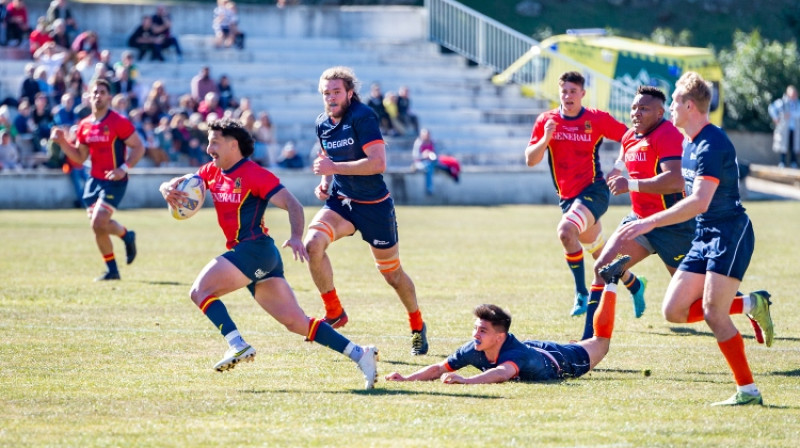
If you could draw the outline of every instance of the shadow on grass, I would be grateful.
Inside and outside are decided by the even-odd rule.
[[[665,336],[669,335],[694,336],[714,336],[711,331],[699,331],[693,328],[681,327],[670,327],[671,334],[656,332],[647,334],[655,334]],[[794,337],[781,337],[775,336],[774,341],[788,341],[795,342],[800,341],[800,338]],[[746,334],[742,334],[743,339],[756,340],[753,335]]]
[[[371,390],[352,389],[336,391],[315,391],[282,389],[278,390],[243,390],[239,392],[257,395],[262,394],[282,393],[289,394],[304,394],[311,393],[316,394],[320,393],[337,394],[351,394],[375,396],[418,395],[443,396],[450,397],[492,399],[503,399],[508,397],[494,395],[480,394],[473,394],[451,393],[432,391],[422,391],[376,388]]]
[[[773,375],[777,375],[791,377],[796,377],[800,376],[800,369],[793,369],[795,370],[783,371],[773,371],[772,373]]]
[[[166,286],[191,286],[191,284],[189,283],[184,282],[168,281],[141,281],[138,283],[149,284],[147,285]]]

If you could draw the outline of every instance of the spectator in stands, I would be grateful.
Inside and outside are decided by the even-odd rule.
[[[50,36],[53,42],[59,47],[65,49],[70,49],[71,45],[71,41],[67,31],[67,25],[63,19],[56,19],[53,23],[50,28]]]
[[[154,130],[154,135],[157,141],[158,147],[164,150],[168,158],[167,163],[171,165],[178,161],[178,154],[174,149],[172,145],[172,131],[170,127],[170,119],[169,115],[163,115],[158,125]]]
[[[370,90],[370,96],[367,101],[367,104],[378,117],[382,133],[388,133],[392,128],[390,118],[386,111],[384,104],[384,98],[379,84],[373,83]]]
[[[36,65],[33,63],[29,63],[25,65],[24,74],[25,76],[21,85],[19,98],[20,102],[24,99],[30,104],[34,102],[35,96],[40,90],[39,85],[35,78],[35,73]]]
[[[152,28],[155,35],[161,39],[161,47],[162,51],[174,46],[178,61],[182,61],[183,59],[182,50],[176,37],[171,30],[171,18],[165,6],[159,4],[156,8],[156,12],[151,16],[152,24]]]
[[[242,97],[239,102],[238,107],[236,107],[232,113],[232,118],[236,119],[238,120],[246,110],[252,112],[251,103],[249,97]]]
[[[399,136],[405,134],[405,129],[399,118],[398,106],[397,101],[397,95],[391,91],[385,95],[383,102],[385,110],[391,124],[391,130],[389,134],[393,136]]]
[[[13,139],[17,137],[18,131],[16,125],[16,119],[13,123],[11,119],[11,114],[7,105],[2,105],[0,108],[0,130],[8,131]]]
[[[265,155],[263,166],[272,166],[275,164],[277,157],[277,138],[275,129],[267,112],[260,112],[258,115],[258,119],[254,126],[254,138],[257,145],[264,145]],[[252,112],[244,112],[248,113]]]
[[[20,154],[19,150],[11,137],[11,133],[6,130],[0,130],[0,170],[4,171],[21,169],[20,162]]]
[[[48,88],[49,102],[52,105],[56,105],[60,103],[63,95],[67,92],[67,87],[64,68],[55,71],[48,80],[49,90]]]
[[[239,105],[234,95],[231,83],[227,75],[221,75],[218,85],[219,103],[223,110],[234,109]]]
[[[8,36],[7,35],[7,18],[8,14],[7,7],[7,0],[0,0],[0,46],[4,46],[7,45]]]
[[[47,140],[49,139],[51,130],[54,124],[54,121],[49,104],[49,99],[45,93],[39,92],[35,98],[34,107],[32,111],[31,116],[35,126],[34,134],[34,138],[38,151],[44,150]]]
[[[100,51],[99,47],[98,36],[96,32],[91,30],[87,30],[79,34],[72,43],[71,49],[74,54],[80,57],[82,53],[90,53],[93,59],[99,60],[100,56]]]
[[[166,114],[170,111],[171,105],[171,100],[170,96],[166,90],[162,81],[156,80],[152,85],[146,100],[155,104],[155,106],[160,114]]]
[[[187,125],[188,123],[188,116],[180,112],[173,115],[170,123],[172,152],[177,156],[177,161],[184,161],[188,164],[189,142],[192,137],[191,133]]]
[[[407,130],[413,130],[413,135],[417,135],[420,133],[418,119],[416,115],[411,112],[411,104],[408,86],[401,86],[398,91],[397,103],[398,113],[398,118],[399,120]]]
[[[305,164],[303,158],[297,152],[293,142],[289,141],[283,147],[281,153],[278,157],[277,161],[277,165],[282,168],[291,169],[302,169]]]
[[[78,121],[82,120],[91,114],[91,109],[90,96],[89,92],[84,92],[80,94],[75,96],[76,99],[80,99],[80,101],[75,107],[74,111],[76,115]]]
[[[124,94],[118,93],[113,96],[111,102],[111,109],[126,118],[128,118],[130,107],[128,96]]]
[[[781,159],[779,165],[781,167],[789,166],[795,168],[799,167],[797,158],[800,151],[800,100],[798,100],[798,92],[795,86],[789,84],[784,95],[769,105],[768,112],[774,123],[775,127],[773,137],[773,150],[780,155]]]
[[[39,48],[46,43],[52,41],[52,39],[49,32],[46,18],[42,16],[38,18],[36,27],[31,33],[29,37],[30,53],[32,57]]]
[[[47,42],[34,53],[34,58],[38,64],[37,70],[42,69],[44,70],[46,78],[53,74],[55,71],[60,69],[69,59],[69,54],[63,48],[59,47],[53,42]],[[35,74],[36,80],[39,76]]]
[[[213,11],[213,17],[212,26],[215,36],[215,45],[217,48],[224,47],[229,47],[232,45],[233,41],[230,28],[231,20],[231,12],[227,6],[227,0],[217,0],[217,5]]]
[[[126,50],[122,52],[120,61],[113,64],[113,68],[110,73],[116,73],[120,68],[124,68],[127,71],[129,80],[138,81],[139,75],[138,68],[135,63],[133,52]]]
[[[178,114],[182,114],[188,117],[196,108],[196,104],[191,94],[183,94],[178,99],[178,106],[169,110],[169,115],[173,117]]]
[[[414,143],[412,151],[413,169],[425,172],[425,186],[427,195],[432,195],[434,192],[433,177],[436,170],[440,170],[448,174],[455,182],[459,182],[460,170],[460,163],[454,158],[450,156],[442,155],[437,154],[429,129],[423,128]]]
[[[51,88],[48,82],[48,76],[47,67],[40,66],[35,69],[34,76],[39,86],[40,91],[39,93],[44,95],[47,101],[47,106],[52,105],[51,96]],[[37,93],[37,98],[39,95]],[[36,100],[36,97],[33,99]]]
[[[153,29],[151,16],[146,15],[142,17],[140,24],[129,37],[128,42],[129,47],[137,49],[139,53],[138,60],[142,60],[148,52],[151,54],[151,60],[156,61],[164,61],[161,51],[164,40],[163,36],[157,34]]]
[[[144,105],[142,109],[142,122],[148,122],[153,125],[154,129],[160,122],[162,117],[167,115],[161,112],[156,102],[149,98],[145,100]]]
[[[112,89],[115,93],[125,95],[127,99],[129,109],[139,107],[139,97],[138,93],[139,91],[137,83],[128,77],[130,72],[123,67],[118,67],[115,74],[115,80],[112,85]]]
[[[17,109],[17,115],[14,119],[12,136],[20,150],[21,158],[23,161],[37,149],[34,136],[35,126],[31,116],[31,104],[26,97],[19,102]],[[7,107],[3,105],[0,109],[0,128],[3,127],[2,121],[4,116],[8,116]]]
[[[208,92],[198,106],[197,112],[201,114],[204,122],[210,113],[215,113],[218,117],[222,117],[224,114],[224,109],[220,106],[219,101],[219,95],[214,92]]]
[[[218,93],[218,89],[217,85],[211,77],[210,74],[210,68],[207,66],[203,66],[198,74],[193,77],[191,81],[191,96],[197,104],[204,99],[207,93],[211,92]]]
[[[68,72],[66,79],[67,91],[73,94],[75,98],[80,98],[84,94],[85,90],[85,84],[83,80],[82,74],[74,67]]]
[[[78,28],[77,24],[69,7],[67,0],[53,0],[47,9],[46,18],[48,26],[52,26],[56,20],[61,19],[64,23],[66,32],[68,36],[72,36],[77,32]]]
[[[54,124],[67,129],[78,122],[77,116],[75,113],[75,96],[71,93],[64,93],[60,99],[60,103],[55,109],[54,107],[53,116]]]
[[[99,61],[91,53],[87,52],[82,52],[77,55],[77,61],[74,65],[73,68],[79,72],[82,78],[87,80],[91,79],[93,75],[95,70],[95,66]]]
[[[16,46],[22,45],[30,31],[30,28],[27,8],[22,0],[11,0],[11,2],[6,8],[7,40],[9,44],[13,40]]]
[[[232,38],[234,48],[240,49],[240,50],[244,48],[244,40],[245,36],[243,32],[240,30],[239,25],[238,9],[236,3],[231,0],[225,1],[227,9],[230,11],[230,24],[229,26],[230,30],[229,34]]]
[[[112,71],[114,70],[114,65],[112,61],[112,56],[111,51],[107,49],[103,49],[100,53],[100,57],[99,61],[105,65],[107,70]],[[131,60],[132,58],[132,53],[126,50],[126,52],[131,54]]]

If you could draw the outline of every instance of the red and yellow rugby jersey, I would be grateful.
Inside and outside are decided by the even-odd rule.
[[[109,109],[105,117],[95,122],[92,114],[80,121],[77,135],[78,143],[88,146],[91,163],[91,170],[90,175],[95,178],[104,179],[107,172],[114,170],[125,162],[127,150],[124,142],[135,132],[135,128],[129,120],[117,113]]]
[[[222,170],[210,162],[200,167],[197,173],[204,181],[213,201],[217,214],[219,224],[226,238],[226,246],[229,250],[234,247],[241,241],[258,239],[268,235],[268,229],[263,222],[263,217],[270,198],[283,187],[276,176],[249,159],[245,158],[238,162],[230,170]]]
[[[539,115],[533,128],[529,146],[534,144],[544,137],[544,125],[551,118],[556,121],[557,126],[548,146],[548,160],[555,187],[561,199],[571,199],[595,181],[603,178],[598,152],[604,137],[619,142],[628,128],[606,112],[588,108],[583,108],[576,117],[568,117],[561,114],[560,109],[555,109]]]
[[[662,120],[653,130],[644,135],[638,135],[632,130],[628,130],[623,137],[622,142],[624,161],[631,179],[646,179],[654,177],[662,172],[660,166],[661,162],[672,160],[681,160],[683,150],[682,145],[684,138],[683,134],[668,120]],[[630,196],[633,212],[643,218],[668,208],[684,197],[684,193],[659,194],[630,191]]]

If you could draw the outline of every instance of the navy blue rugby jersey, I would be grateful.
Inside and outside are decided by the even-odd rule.
[[[515,378],[525,381],[546,381],[560,378],[558,366],[554,365],[548,358],[534,347],[545,348],[540,345],[547,344],[540,341],[519,341],[514,335],[509,333],[501,348],[497,359],[493,361],[489,360],[483,351],[475,350],[475,340],[468,341],[454,353],[447,358],[446,367],[448,371],[455,371],[470,365],[484,372],[507,362],[511,362],[516,366],[518,373]]]
[[[332,161],[337,162],[359,160],[367,157],[364,149],[375,144],[384,144],[376,115],[369,107],[357,101],[352,101],[341,120],[335,125],[325,113],[320,114],[316,121],[316,130],[318,139]],[[334,174],[331,193],[348,197],[358,201],[374,201],[387,197],[388,189],[381,174],[367,175],[348,175]]]
[[[694,182],[697,178],[717,182],[718,185],[707,211],[697,216],[697,222],[707,222],[732,219],[746,212],[741,203],[739,191],[739,172],[735,149],[732,143],[722,129],[712,124],[708,124],[693,138],[686,138],[683,143],[682,170],[683,177],[686,181],[685,188],[687,196],[691,194]]]

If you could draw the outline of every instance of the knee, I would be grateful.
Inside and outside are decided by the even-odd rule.
[[[404,275],[402,268],[399,265],[396,269],[388,272],[380,271],[387,283],[395,289],[399,288],[402,282]]]
[[[296,318],[283,323],[284,327],[290,332],[301,335],[307,335],[309,330],[309,320],[306,316],[304,319]]]
[[[673,323],[686,323],[688,311],[671,305],[668,300],[664,302],[668,302],[662,306],[662,314],[666,321]]]
[[[328,243],[326,238],[322,235],[317,232],[313,232],[310,236],[309,235],[304,243],[306,250],[312,259],[321,257],[324,253],[327,247]]]
[[[578,229],[574,225],[567,221],[562,220],[559,224],[557,230],[557,234],[562,244],[575,242],[578,237]]]

